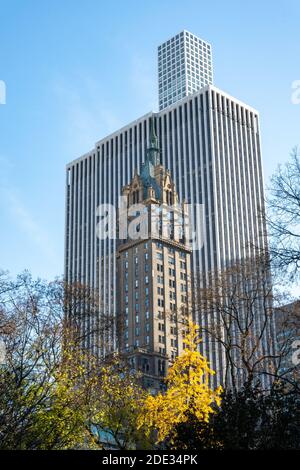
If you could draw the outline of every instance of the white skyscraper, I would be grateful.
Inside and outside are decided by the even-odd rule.
[[[256,110],[212,85],[189,91],[190,73],[194,73],[189,66],[189,76],[185,75],[187,86],[184,97],[180,95],[174,98],[175,103],[156,113],[151,112],[98,141],[90,151],[67,165],[66,196],[65,275],[67,282],[79,281],[99,290],[100,303],[107,312],[117,315],[118,296],[117,285],[117,240],[110,238],[100,240],[97,236],[97,224],[99,220],[98,205],[110,204],[116,207],[122,188],[130,182],[136,172],[140,172],[145,159],[150,133],[150,123],[153,118],[164,167],[170,170],[180,198],[190,204],[203,206],[204,212],[201,227],[197,226],[204,239],[203,247],[192,251],[192,273],[207,273],[213,270],[223,270],[230,262],[253,257],[253,247],[263,250],[267,247],[265,221],[259,216],[264,208],[264,192],[260,137],[259,116]],[[216,372],[216,381],[224,384],[226,358],[224,352],[204,335],[201,345],[203,352]],[[82,324],[82,331],[93,330],[99,319],[95,316],[86,315]],[[205,331],[207,326],[208,316],[200,313],[196,320]],[[165,293],[164,304],[167,310],[170,306],[170,300]],[[210,81],[211,77],[208,66],[203,78]],[[93,349],[96,339],[90,338],[87,346]],[[184,42],[187,33],[178,35],[179,48],[181,37]],[[156,315],[155,305],[149,315]],[[175,35],[174,42],[175,51],[177,40]],[[174,58],[175,64],[181,60]]]
[[[213,83],[212,50],[210,44],[185,30],[158,46],[158,73],[159,95],[159,111],[193,93],[201,88]]]

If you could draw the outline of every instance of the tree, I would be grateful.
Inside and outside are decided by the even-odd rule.
[[[97,379],[96,370],[92,367],[93,359],[89,352],[83,350],[81,338],[77,336],[76,329],[65,323],[65,292],[64,283],[57,281],[50,283],[39,280],[33,280],[29,273],[25,272],[14,281],[10,280],[6,274],[0,275],[0,334],[5,347],[5,358],[0,367],[0,449],[56,449],[94,445],[94,438],[87,425],[92,391]]]
[[[300,263],[300,159],[299,149],[295,147],[292,152],[290,160],[283,166],[279,166],[278,170],[271,179],[270,194],[268,202],[268,215],[267,219],[271,241],[270,253],[274,264],[281,272],[288,273],[291,279],[295,279],[299,273]]]
[[[197,348],[200,341],[198,334],[198,326],[190,322],[188,331],[184,340],[185,347],[184,351],[174,362],[173,366],[169,369],[167,377],[167,391],[154,396],[148,396],[145,401],[145,404],[140,417],[139,425],[148,428],[148,433],[154,432],[157,433],[157,443],[162,442],[168,438],[172,440],[172,429],[178,424],[186,421],[188,417],[188,413],[193,415],[202,422],[207,422],[209,418],[210,414],[214,412],[213,404],[220,404],[220,395],[222,390],[220,386],[215,390],[210,389],[209,384],[209,376],[214,374],[214,371],[209,368],[209,364],[205,358],[198,352]]]
[[[262,387],[266,389],[271,387],[273,380],[277,377],[280,366],[280,355],[277,350],[274,309],[277,298],[274,283],[271,282],[271,274],[268,254],[261,253],[256,256],[230,264],[221,270],[205,273],[204,278],[199,281],[203,287],[198,290],[195,305],[195,311],[202,318],[201,326],[213,348],[224,358],[224,371],[223,384],[236,392],[244,385],[249,385],[260,382]]]
[[[270,394],[264,394],[257,388],[245,388],[234,394],[229,391],[223,393],[221,407],[211,416],[208,423],[204,423],[190,415],[187,421],[176,426],[172,447],[178,450],[227,449],[244,450],[267,449],[300,449],[300,418],[299,395],[291,393],[286,394],[284,388],[278,386],[273,388]]]
[[[91,410],[89,423],[91,428],[106,449],[112,447],[122,450],[127,450],[139,448],[147,448],[151,447],[151,443],[142,426],[138,430],[138,419],[145,400],[147,396],[147,392],[141,387],[140,381],[140,377],[137,372],[130,369],[126,361],[116,354],[115,354],[102,365],[100,370],[99,385],[96,389]]]

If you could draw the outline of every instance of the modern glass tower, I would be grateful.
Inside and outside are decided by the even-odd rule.
[[[213,83],[212,49],[210,44],[185,30],[158,46],[158,73],[159,95],[159,111],[189,95],[203,87]]]
[[[134,178],[135,170],[139,175],[145,161],[150,138],[150,127],[153,120],[164,167],[169,170],[181,201],[204,207],[200,222],[194,226],[197,233],[202,231],[203,245],[191,253],[192,273],[204,273],[214,269],[222,269],[231,262],[253,256],[253,247],[263,250],[266,246],[266,226],[260,215],[264,207],[264,191],[260,137],[259,116],[256,110],[212,85],[208,85],[156,113],[151,112],[97,142],[89,152],[68,164],[66,170],[66,203],[65,276],[67,282],[79,281],[99,290],[100,302],[106,312],[117,315],[117,240],[110,238],[100,240],[97,236],[97,225],[99,221],[98,205],[111,204],[116,207],[123,188]],[[225,353],[204,335],[201,345],[203,354],[207,357],[216,373],[217,382],[224,383]],[[86,316],[82,326],[84,331],[94,328],[98,318]],[[200,313],[197,322],[207,328],[208,317]],[[88,344],[91,348],[98,342],[92,338]],[[163,300],[167,306],[169,299]]]

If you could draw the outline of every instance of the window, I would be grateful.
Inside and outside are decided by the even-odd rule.
[[[159,272],[163,272],[163,265],[157,264],[157,271]]]
[[[135,288],[139,288],[138,287],[139,282],[136,278],[135,283]]]
[[[149,284],[149,277],[147,276],[145,276],[145,284]]]

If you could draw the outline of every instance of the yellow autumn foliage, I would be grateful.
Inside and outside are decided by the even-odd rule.
[[[189,413],[193,414],[200,420],[207,422],[210,414],[214,412],[213,405],[215,402],[219,407],[221,399],[222,387],[212,390],[209,385],[209,377],[216,373],[210,368],[207,359],[201,355],[197,349],[200,340],[198,336],[199,327],[190,321],[188,332],[184,340],[185,348],[183,352],[174,362],[173,366],[169,370],[166,380],[168,385],[166,393],[160,393],[155,396],[149,395],[146,399],[139,420],[139,426],[147,427],[149,434],[153,431],[157,431],[157,443],[162,442],[168,437],[176,425],[187,420]]]

